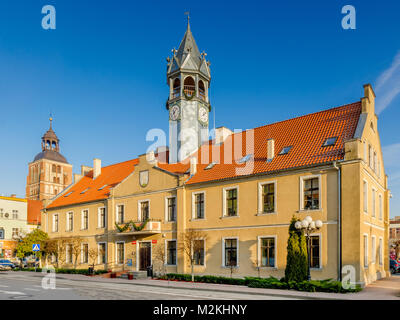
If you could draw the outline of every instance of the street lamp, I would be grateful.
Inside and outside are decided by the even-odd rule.
[[[304,220],[295,222],[295,228],[298,230],[304,231],[305,235],[306,235],[307,245],[308,267],[307,276],[307,280],[310,281],[311,279],[310,271],[311,257],[310,251],[311,249],[311,237],[310,235],[321,228],[323,224],[321,220],[319,220],[313,221],[311,217],[307,216]]]

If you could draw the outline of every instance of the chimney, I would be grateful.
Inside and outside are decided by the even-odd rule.
[[[148,153],[147,151],[146,158],[147,162],[152,165],[156,165],[157,167],[157,161],[155,156],[155,152],[153,151],[149,151]]]
[[[192,176],[196,174],[197,172],[197,159],[196,157],[192,157],[191,159],[190,157],[190,175]]]
[[[16,194],[11,194],[11,198],[16,198]]]
[[[168,161],[168,154],[169,148],[166,146],[161,146],[156,149],[157,157],[158,162],[163,163],[167,163]]]
[[[267,161],[272,161],[272,160],[274,157],[275,150],[274,145],[274,139],[270,139],[266,142],[268,143],[267,146]]]
[[[96,158],[93,161],[93,179],[96,179],[101,173],[101,160]]]
[[[73,183],[76,184],[83,176],[84,175],[76,174],[77,173],[73,174]]]
[[[215,144],[217,145],[223,143],[226,139],[228,137],[233,133],[231,130],[225,127],[220,127],[215,129]]]
[[[92,170],[94,169],[88,166],[82,165],[81,166],[81,175],[83,176],[85,176]]]

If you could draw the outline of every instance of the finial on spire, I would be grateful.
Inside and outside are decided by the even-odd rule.
[[[52,122],[53,120],[52,113],[50,113],[49,122],[50,120],[50,129],[52,129]]]
[[[188,11],[183,14],[187,15],[187,28],[190,29],[190,12]]]

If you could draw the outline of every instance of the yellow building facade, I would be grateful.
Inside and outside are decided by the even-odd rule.
[[[281,277],[285,274],[289,223],[293,217],[301,220],[308,216],[323,222],[322,227],[313,234],[311,240],[311,275],[313,279],[339,279],[350,273],[354,282],[364,285],[389,275],[388,253],[389,194],[378,130],[378,119],[375,113],[375,95],[370,85],[364,85],[364,98],[351,104],[236,133],[224,127],[217,129],[213,138],[205,142],[200,132],[196,133],[196,145],[186,146],[185,153],[195,147],[195,151],[182,160],[177,141],[172,148],[161,148],[132,160],[102,168],[100,159],[95,159],[92,168],[83,167],[81,175],[76,175],[75,182],[52,200],[48,200],[42,214],[42,228],[53,239],[63,239],[70,244],[75,237],[81,237],[78,267],[87,268],[91,263],[89,249],[97,250],[96,267],[116,271],[146,271],[150,265],[158,272],[191,273],[191,264],[183,248],[183,236],[193,229],[203,236],[195,239],[197,252],[193,252],[195,274],[207,275]],[[168,75],[170,87],[169,118],[170,130],[190,125],[190,118],[185,118],[189,111],[198,110],[198,121],[191,128],[209,129],[207,113],[209,70],[204,55],[200,55],[189,27],[180,47],[168,61]],[[63,255],[64,267],[74,266],[73,248],[69,247]],[[186,83],[187,77],[192,77],[193,89],[190,85],[179,87],[181,83]],[[170,131],[170,140],[175,138],[175,133]]]

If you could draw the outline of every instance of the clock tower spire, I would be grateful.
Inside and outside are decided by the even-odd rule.
[[[190,28],[189,16],[188,15],[187,29],[178,49],[172,49],[172,57],[167,57],[167,82],[170,89],[167,104],[167,108],[169,111],[169,163],[175,163],[181,161],[197,150],[200,145],[209,138],[208,126],[209,120],[209,114],[211,107],[209,102],[208,91],[211,79],[210,70],[209,68],[210,64],[206,59],[207,53],[200,53]]]

